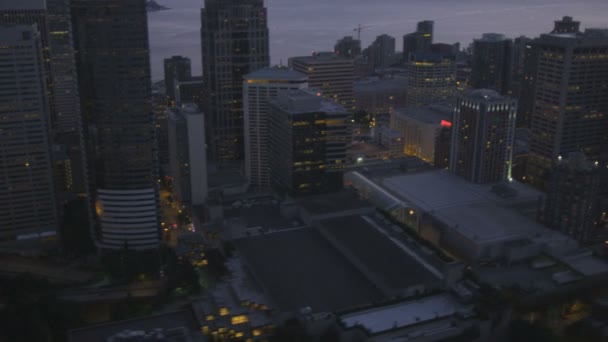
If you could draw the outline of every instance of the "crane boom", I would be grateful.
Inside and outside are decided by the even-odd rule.
[[[357,32],[357,39],[360,40],[361,40],[361,31],[368,28],[375,26],[373,25],[368,25],[362,26],[364,25],[359,24],[358,27],[354,28],[353,31]]]

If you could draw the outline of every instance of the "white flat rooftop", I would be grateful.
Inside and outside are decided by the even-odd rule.
[[[418,300],[405,302],[387,306],[373,308],[340,316],[341,321],[349,328],[359,325],[363,327],[371,334],[378,333],[396,328],[401,328],[440,318],[451,316],[459,312],[465,314],[472,314],[472,307],[460,303],[450,294],[446,293],[423,298]]]
[[[445,170],[438,170],[426,172],[407,174],[382,179],[382,186],[413,207],[428,213],[448,226],[470,239],[479,243],[505,241],[510,241],[555,233],[514,210],[507,208],[522,203],[532,203],[542,195],[535,190],[515,181],[507,184],[508,188],[517,192],[509,197],[501,197],[497,194],[492,192],[492,185],[484,185],[471,183]]]

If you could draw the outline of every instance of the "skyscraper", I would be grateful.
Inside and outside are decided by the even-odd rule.
[[[475,39],[473,43],[473,58],[472,63],[471,86],[476,89],[492,89],[504,95],[508,94],[511,90],[513,55],[513,44],[512,40],[505,38],[503,34],[487,33],[480,39]]]
[[[127,248],[134,250],[158,249],[160,238],[159,209],[157,184],[158,170],[155,136],[155,121],[151,106],[151,88],[146,7],[144,0],[73,0],[72,4],[80,90],[84,119],[86,150],[90,167],[90,187],[91,199],[94,204],[95,237],[99,246],[104,249],[123,250]]]
[[[186,103],[178,107],[172,107],[168,109],[169,127],[170,174],[173,180],[173,193],[180,204],[192,206],[202,205],[206,202],[208,188],[207,183],[207,166],[204,129],[204,115],[194,103]]]
[[[517,104],[516,100],[503,96],[492,90],[480,89],[466,92],[457,97],[452,126],[452,141],[450,161],[450,170],[456,174],[472,182],[481,183],[490,183],[511,179],[512,152],[514,139]]]
[[[342,188],[342,180],[346,159],[346,148],[351,139],[349,126],[350,116],[346,109],[334,102],[323,98],[319,95],[302,90],[293,90],[280,93],[278,97],[270,101],[270,147],[269,151],[271,179],[275,187],[294,195],[301,195],[336,191]]]
[[[422,106],[436,103],[449,102],[453,97],[456,87],[456,65],[455,56],[452,52],[434,51],[427,52],[417,52],[410,54],[410,58],[407,64],[408,74],[407,106]]]
[[[354,110],[354,62],[352,59],[344,58],[330,52],[315,53],[311,56],[307,56],[293,57],[289,59],[289,66],[295,70],[307,75],[309,87],[321,90],[323,96],[338,103],[348,110]]]
[[[284,67],[275,66],[258,70],[244,76],[243,93],[245,136],[245,167],[246,175],[251,187],[259,189],[270,189],[269,161],[269,108],[268,101],[278,95],[279,91],[302,89],[307,87],[307,76],[301,73]]]
[[[355,58],[361,54],[361,43],[359,39],[355,39],[351,36],[347,36],[337,41],[334,47],[334,52],[340,56],[347,58]]]
[[[528,76],[534,80],[533,88],[527,90],[534,95],[531,102],[532,114],[530,150],[530,158],[528,164],[528,181],[539,188],[546,190],[551,173],[559,156],[565,156],[571,152],[581,151],[592,161],[599,161],[608,128],[608,60],[608,30],[588,29],[583,33],[566,33],[544,34],[532,43],[533,53],[526,63],[535,67]]]
[[[554,34],[565,33],[575,33],[580,32],[580,22],[578,21],[574,21],[572,17],[568,16],[564,16],[561,20],[556,20],[554,23],[554,28],[552,32],[550,32]]]
[[[176,90],[175,95],[175,103],[178,105],[182,103],[196,103],[199,109],[204,108],[204,86],[203,77],[198,76],[196,77],[192,77],[185,80],[177,81],[175,87]]]
[[[0,152],[0,241],[55,235],[57,228],[57,217],[53,179],[49,130],[49,123],[47,99],[45,92],[45,78],[41,35],[35,24],[30,25],[0,26],[0,75]]]
[[[77,81],[74,66],[74,52],[72,44],[72,35],[69,0],[29,0],[27,1],[7,1],[0,4],[0,24],[37,24],[37,28],[40,32],[40,36],[45,65],[44,69],[46,84],[46,90],[48,94],[52,129],[58,133],[75,132],[80,131],[80,111],[77,87]]]
[[[393,59],[395,54],[395,38],[390,36],[386,34],[381,35],[376,37],[375,41],[368,47],[367,52],[368,57],[372,64],[374,68],[382,68],[389,67],[393,63]]]
[[[203,71],[204,81],[208,96],[208,103],[205,110],[207,133],[207,137],[211,159],[217,161],[235,161],[242,160],[244,156],[244,147],[242,89],[243,76],[258,69],[269,66],[269,39],[267,21],[267,12],[262,0],[205,0],[205,7],[201,11],[201,28]]]
[[[559,156],[555,167],[551,174],[549,191],[546,199],[544,211],[544,224],[550,228],[558,230],[583,242],[589,242],[594,238],[595,232],[600,215],[598,206],[600,185],[599,163],[588,161],[582,152],[574,152],[564,157]]]
[[[48,115],[50,116],[49,127],[53,143],[63,145],[59,148],[64,149],[70,161],[74,181],[72,191],[81,193],[85,193],[85,172],[86,164],[83,158],[81,128],[81,116],[77,77],[74,58],[73,37],[69,0],[29,0],[25,1],[6,1],[0,3],[0,24],[22,24],[29,25],[36,24],[39,31],[44,59],[44,76],[49,107]]]
[[[177,82],[186,80],[192,77],[191,70],[191,63],[190,59],[185,57],[179,56],[173,56],[164,60],[164,80],[166,92],[169,101],[176,101],[176,89],[175,89]]]
[[[406,62],[410,59],[410,55],[415,52],[424,52],[429,50],[431,45],[433,42],[433,31],[434,21],[422,21],[417,23],[417,28],[415,32],[408,34],[404,35],[403,40],[403,61]]]

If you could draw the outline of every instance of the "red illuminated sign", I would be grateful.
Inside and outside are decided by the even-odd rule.
[[[452,126],[452,123],[448,121],[445,120],[441,120],[440,125],[441,123],[441,126],[449,128]]]

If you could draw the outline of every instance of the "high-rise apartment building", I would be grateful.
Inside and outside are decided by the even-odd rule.
[[[433,33],[434,21],[422,21],[417,23],[417,30],[412,33],[404,35],[403,40],[403,61],[406,62],[410,59],[410,55],[415,52],[425,52],[429,50],[431,45],[433,42]]]
[[[166,92],[169,101],[175,101],[176,97],[176,88],[177,82],[182,81],[189,79],[192,75],[191,70],[191,63],[190,59],[182,56],[173,56],[164,60],[164,80]]]
[[[303,89],[307,87],[307,78],[305,74],[284,67],[276,66],[258,70],[254,72],[244,76],[243,93],[245,136],[245,168],[246,176],[252,188],[261,189],[270,189],[269,149],[269,100],[277,96],[280,91]]]
[[[492,89],[504,95],[510,94],[512,83],[513,49],[513,43],[511,39],[506,39],[503,34],[487,33],[480,39],[475,39],[473,43],[473,54],[471,80],[471,86],[476,89]]]
[[[325,52],[315,53],[311,56],[293,57],[289,59],[289,66],[295,70],[307,75],[309,87],[321,90],[323,96],[336,102],[343,106],[349,111],[354,109],[354,60],[341,57],[333,53]]]
[[[536,187],[547,190],[551,172],[560,155],[565,156],[571,152],[582,152],[592,161],[599,160],[608,130],[608,59],[608,30],[588,29],[583,33],[560,33],[544,34],[533,41],[531,58],[526,61],[530,70],[527,76],[533,79],[533,85],[525,91],[534,95],[529,103],[532,113],[531,120],[531,136],[527,178]]]
[[[450,170],[456,174],[472,182],[481,183],[489,183],[510,180],[517,107],[517,101],[501,95],[494,90],[480,89],[466,92],[457,97],[452,126],[452,150],[450,158]]]
[[[359,39],[355,39],[351,36],[347,36],[339,40],[338,40],[334,47],[334,52],[338,55],[347,58],[355,58],[361,54],[361,43]]]
[[[325,99],[318,95],[304,90],[281,92],[278,97],[270,101],[270,135],[269,150],[271,179],[275,187],[294,195],[301,195],[336,191],[342,188],[343,182],[343,174],[346,163],[346,153],[347,147],[351,140],[351,135],[349,125],[351,116],[346,109],[333,101]]]
[[[457,86],[456,81],[456,64],[455,55],[450,52],[431,52],[418,52],[410,54],[410,58],[407,64],[408,73],[407,106],[423,106],[436,103],[448,102],[452,99]]]
[[[204,129],[204,115],[194,103],[186,103],[178,107],[172,107],[168,109],[169,127],[170,174],[172,178],[173,193],[179,204],[191,206],[203,205],[206,201],[208,189],[207,182],[207,166]]]
[[[104,249],[123,250],[127,248],[133,250],[155,249],[159,247],[160,237],[159,209],[157,184],[158,168],[155,134],[155,121],[151,106],[151,87],[146,6],[144,0],[73,0],[72,4],[80,90],[85,128],[84,133],[89,166],[90,184],[89,189],[94,208],[94,232],[98,246]]]
[[[243,76],[258,69],[269,66],[269,39],[267,21],[267,11],[262,0],[205,0],[205,6],[201,11],[202,26],[201,30],[203,69],[203,74],[208,100],[204,110],[206,119],[207,137],[211,159],[215,161],[241,161],[244,157],[244,145],[242,87]]]
[[[55,235],[58,223],[53,182],[53,164],[51,158],[51,148],[49,136],[49,123],[47,99],[45,89],[44,57],[41,40],[41,35],[36,25],[24,25],[0,26],[0,113],[0,241],[13,240]]]
[[[556,165],[551,174],[550,185],[543,213],[544,223],[547,227],[558,230],[583,242],[590,242],[595,236],[595,229],[598,225],[600,216],[599,207],[600,174],[599,169],[599,164],[588,160],[582,152],[573,152],[566,156],[558,158]]]

